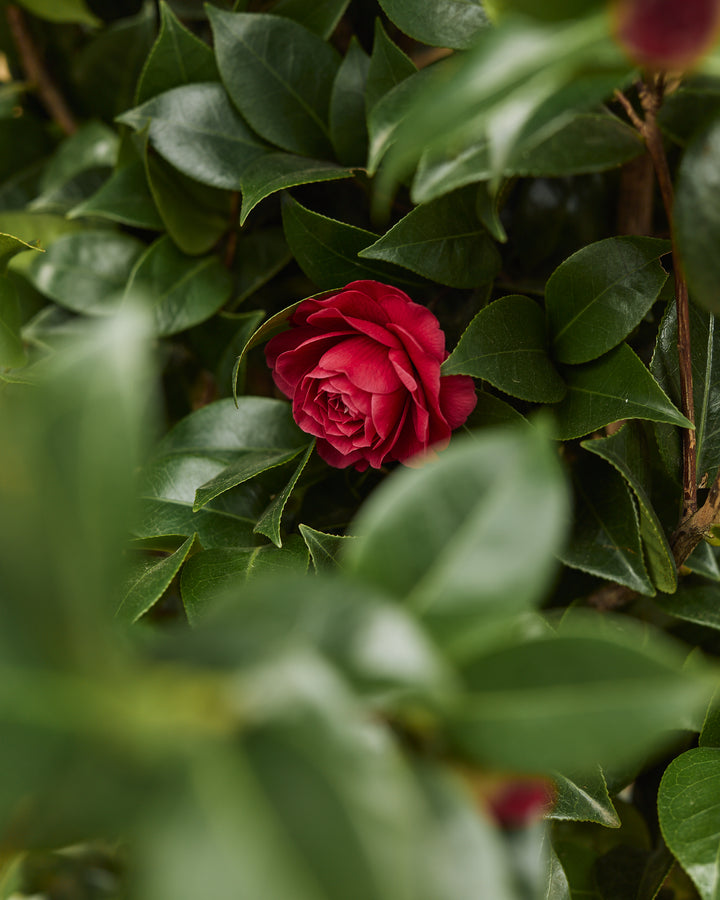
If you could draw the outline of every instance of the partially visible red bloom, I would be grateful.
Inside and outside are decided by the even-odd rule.
[[[555,791],[552,783],[545,779],[538,778],[534,779],[527,778],[509,781],[500,784],[489,796],[489,803],[492,814],[501,826],[508,828],[522,828],[540,819],[551,809],[555,799]]]
[[[291,328],[269,340],[265,352],[276,386],[292,400],[294,421],[307,433],[316,436],[319,455],[330,465],[340,468],[352,466],[361,471],[391,461],[406,462],[432,447],[440,449],[448,444],[451,431],[464,423],[476,403],[474,382],[468,375],[440,376],[440,365],[446,357],[445,337],[435,316],[426,308],[412,301],[403,291],[380,282],[365,280],[353,282],[337,293],[324,299],[311,298],[300,303],[290,320]]]
[[[618,39],[633,60],[648,68],[663,71],[683,71],[692,66],[712,45],[718,36],[720,25],[720,0],[615,0],[615,28]]]

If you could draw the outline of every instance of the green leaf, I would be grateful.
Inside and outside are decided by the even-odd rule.
[[[332,85],[340,62],[333,48],[317,35],[291,20],[276,16],[262,14],[227,13],[209,5],[208,13],[213,30],[216,56],[222,79],[232,100],[253,129],[262,137],[285,150],[303,155],[325,157],[331,152],[327,121]]]
[[[242,187],[242,205],[240,219],[240,225],[244,224],[248,216],[258,203],[272,194],[284,189],[300,185],[342,179],[352,176],[354,170],[341,167],[331,162],[325,162],[287,153],[270,153],[257,158],[245,167],[240,176]]]
[[[553,819],[587,822],[593,822],[611,828],[620,828],[620,819],[609,795],[607,785],[602,770],[598,767],[590,771],[582,778],[569,778],[559,773],[553,776],[557,789],[557,796],[549,817]]]
[[[40,18],[53,22],[62,23],[72,23],[95,27],[102,25],[102,21],[91,12],[84,0],[18,0],[21,6]]]
[[[196,492],[193,510],[197,511],[205,506],[209,502],[227,491],[267,470],[284,464],[295,458],[301,451],[303,447],[294,447],[289,449],[275,450],[271,448],[248,449],[238,453],[230,464],[214,477],[199,487]]]
[[[338,160],[345,165],[361,166],[365,163],[367,151],[367,131],[365,115],[366,88],[370,66],[370,59],[360,45],[354,35],[334,81],[330,102],[329,123],[331,140]]]
[[[720,463],[720,329],[715,329],[715,318],[709,313],[691,303],[690,310],[690,343],[692,354],[693,393],[694,401],[698,483],[712,481]],[[659,383],[677,406],[681,403],[680,381],[677,345],[677,313],[675,302],[671,301],[663,318],[650,368]],[[681,463],[680,434],[674,429],[658,429],[659,447],[670,473],[679,480]]]
[[[720,820],[719,812],[720,780],[720,749],[702,747],[687,751],[672,761],[663,775],[658,795],[658,813],[660,826],[667,845],[696,885],[702,900],[716,900],[720,895]]]
[[[0,278],[0,369],[8,369],[21,367],[27,362],[27,355],[24,348],[20,332],[21,323],[19,303],[14,285],[6,275],[2,274]],[[2,246],[2,236],[0,236],[0,246]]]
[[[656,598],[656,602],[666,613],[680,619],[714,629],[720,629],[720,610],[718,606],[718,593],[716,585],[689,585],[681,584],[675,593],[660,595]]]
[[[700,747],[711,747],[720,748],[720,697],[717,688],[709,704],[698,741]]]
[[[464,190],[417,207],[390,229],[385,235],[358,254],[362,258],[378,259],[401,266],[430,279],[457,288],[473,288],[493,280],[501,267],[500,257],[492,239],[476,217],[475,190]]]
[[[578,364],[597,358],[620,343],[639,323],[656,300],[667,279],[667,274],[658,261],[670,249],[667,241],[651,238],[622,236],[598,241],[578,251],[562,263],[551,276],[546,285],[546,309],[553,348],[559,362]]]
[[[710,678],[683,670],[684,653],[673,646],[666,646],[660,635],[642,644],[633,629],[623,625],[626,632],[597,634],[597,626],[591,617],[583,628],[486,653],[463,668],[468,692],[448,724],[453,745],[477,764],[520,771],[589,770],[598,764],[623,765],[640,762],[647,753],[655,752],[672,740],[672,730],[689,709],[700,709],[706,703]]]
[[[33,261],[28,270],[28,278],[40,292],[50,297],[62,306],[75,312],[96,315],[109,313],[115,310],[122,300],[129,274],[143,251],[143,244],[128,235],[110,231],[84,231],[77,234],[71,234],[60,237],[52,243],[47,252]]]
[[[268,146],[254,134],[230,102],[222,85],[214,83],[199,83],[172,89],[119,116],[118,121],[140,131],[149,126],[149,140],[158,152],[181,172],[202,183],[228,190],[240,190],[242,169],[268,150]]]
[[[436,76],[437,67],[446,68],[442,61],[431,68],[417,71],[404,78],[386,93],[373,105],[368,114],[369,151],[367,169],[370,174],[375,174],[384,156],[395,142],[398,132],[417,100]],[[382,188],[382,183],[375,187],[377,191]]]
[[[73,208],[67,214],[68,218],[96,217],[143,229],[159,231],[163,229],[163,221],[158,212],[148,185],[143,161],[138,159],[118,169],[110,177],[96,192]]]
[[[695,549],[683,564],[688,569],[694,573],[713,581],[720,582],[720,562],[718,558],[716,549],[704,541],[700,541]]]
[[[283,205],[283,225],[287,242],[297,262],[308,277],[321,289],[330,289],[342,287],[357,279],[373,279],[403,285],[417,285],[418,281],[397,272],[403,272],[382,262],[359,260],[358,252],[375,242],[377,236],[363,229],[327,217],[306,208],[286,194]]]
[[[562,372],[567,388],[567,395],[556,408],[557,435],[560,440],[567,440],[585,435],[615,421],[636,418],[688,427],[690,423],[671,402],[644,365],[627,344],[623,343],[600,358],[580,366],[563,367]]]
[[[157,210],[172,240],[183,253],[190,255],[200,255],[210,251],[230,226],[232,197],[228,192],[199,183],[170,166],[161,158],[146,151],[146,168],[147,178]]]
[[[115,132],[103,123],[95,121],[84,124],[71,136],[65,139],[59,146],[44,169],[39,185],[41,194],[51,192],[62,186],[81,173],[91,169],[113,167],[117,160],[119,140]]]
[[[200,40],[177,19],[170,6],[164,0],[160,3],[161,23],[160,31],[143,68],[137,87],[135,102],[141,104],[153,97],[179,86],[202,82],[220,80],[212,50],[209,46]]]
[[[477,403],[465,425],[470,428],[481,427],[485,428],[489,427],[512,424],[517,425],[526,422],[524,417],[508,403],[485,391],[476,391]]]
[[[373,49],[368,70],[365,92],[365,107],[367,116],[380,99],[401,82],[417,71],[416,66],[404,52],[387,36],[381,20],[377,17],[375,24]]]
[[[140,258],[133,271],[125,291],[125,302],[137,303],[148,309],[154,319],[155,335],[164,336],[183,331],[205,320],[217,312],[229,298],[232,290],[232,278],[216,256],[188,257],[175,247],[169,236],[163,236],[151,245]]]
[[[441,641],[466,641],[493,620],[507,619],[541,601],[554,569],[554,556],[563,540],[568,500],[565,483],[554,452],[541,433],[527,426],[521,428],[481,432],[471,438],[457,439],[438,460],[419,469],[398,471],[381,485],[364,504],[351,531],[361,537],[349,546],[345,559],[354,575],[411,604]]]
[[[36,213],[29,211],[0,211],[0,232],[15,236],[15,240],[20,240],[28,244],[27,250],[36,250],[46,248],[61,236],[73,233],[78,233],[85,230],[80,223],[68,221],[64,216],[47,213]],[[35,257],[35,253],[25,252],[15,244],[16,254],[11,267],[17,270],[29,267]]]
[[[314,568],[316,572],[333,571],[343,567],[341,560],[344,545],[356,539],[351,536],[328,534],[301,523],[299,529],[308,549]]]
[[[192,535],[173,553],[160,559],[143,557],[133,560],[121,602],[115,615],[124,622],[135,622],[151,609],[165,592],[187,558],[198,536]]]
[[[259,228],[249,232],[241,232],[237,241],[233,270],[236,280],[233,301],[233,308],[249,297],[264,284],[277,274],[292,258],[281,228],[274,226],[264,228]]]
[[[475,0],[437,0],[431,3],[418,3],[408,4],[400,0],[379,0],[384,12],[398,28],[416,40],[428,45],[461,49],[471,47],[479,34],[488,24],[487,16],[481,4]]]
[[[677,573],[671,549],[661,523],[654,509],[643,483],[643,475],[646,470],[646,452],[638,431],[630,422],[610,437],[584,441],[582,447],[606,460],[618,470],[633,491],[638,502],[640,522],[640,532],[645,553],[645,562],[652,581],[658,590],[672,594],[677,588]]]
[[[573,531],[569,541],[559,554],[565,564],[609,581],[616,582],[644,595],[653,596],[655,592],[644,565],[638,518],[634,503],[624,480],[614,469],[588,457],[579,461],[574,470],[576,495]]]
[[[566,388],[548,356],[544,314],[536,302],[524,296],[511,295],[494,301],[475,316],[461,337],[455,349],[442,366],[442,374],[464,374],[483,379],[511,396],[534,402],[556,402],[564,396]]]
[[[37,250],[41,249],[37,247],[9,234],[0,233],[0,273],[4,273],[6,267],[9,261],[15,256],[20,253],[32,250]]]
[[[280,0],[272,8],[272,13],[291,19],[325,39],[329,39],[334,31],[349,4],[349,0],[315,0],[309,3],[305,0]]]
[[[254,527],[254,532],[262,534],[273,542],[276,546],[281,547],[282,543],[280,529],[284,510],[290,496],[310,457],[314,448],[314,440],[308,446],[286,486],[275,496]]]
[[[205,550],[193,555],[183,568],[180,589],[187,616],[191,624],[197,624],[220,597],[232,590],[239,590],[248,578],[260,575],[281,575],[285,573],[305,574],[308,566],[308,553],[300,538],[293,542],[287,542],[284,550],[270,545],[253,548],[218,548]]]
[[[690,141],[681,161],[677,178],[677,186],[673,216],[675,235],[691,297],[709,311],[716,314],[720,312],[716,289],[720,275],[720,261],[714,249],[720,236],[720,180],[717,175],[720,156],[720,118],[716,117]]]

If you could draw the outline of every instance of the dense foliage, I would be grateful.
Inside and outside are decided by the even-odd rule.
[[[564,900],[716,900],[720,895],[720,716],[717,702],[720,559],[715,531],[720,501],[720,339],[713,327],[720,300],[720,52],[713,49],[718,3],[562,0],[236,0],[6,0],[0,4],[0,857],[0,898],[184,900]]]

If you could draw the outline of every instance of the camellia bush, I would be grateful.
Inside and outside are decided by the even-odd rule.
[[[9,900],[714,900],[720,897],[720,476],[720,125],[720,2],[711,0],[179,0],[2,0],[0,38],[0,899]]]

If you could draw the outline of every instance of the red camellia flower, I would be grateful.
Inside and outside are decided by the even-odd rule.
[[[620,42],[634,60],[647,67],[663,71],[672,70],[685,70],[708,50],[717,37],[720,24],[720,0],[615,0],[616,32]]]
[[[397,288],[371,280],[353,282],[333,296],[302,301],[290,319],[291,329],[272,338],[266,346],[266,357],[277,387],[292,400],[294,419],[302,430],[317,437],[318,454],[330,465],[341,468],[352,466],[361,471],[391,461],[405,462],[431,447],[441,449],[447,445],[452,431],[466,420],[476,403],[474,384],[470,376],[440,376],[440,365],[447,356],[444,335],[435,316]]]

